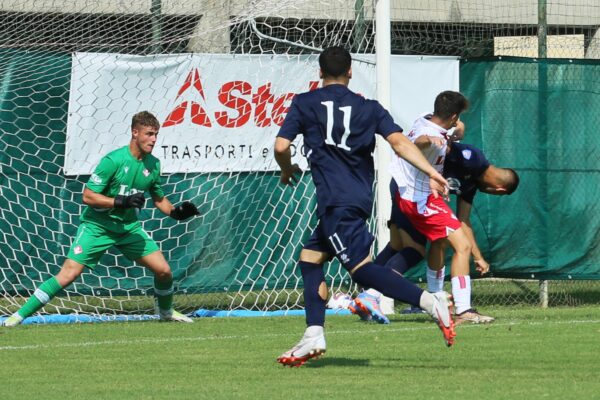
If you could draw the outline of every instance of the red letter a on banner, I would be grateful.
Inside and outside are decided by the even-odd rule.
[[[204,108],[201,104],[194,101],[184,101],[173,109],[164,122],[162,126],[165,127],[181,124],[184,120],[186,112],[188,108],[188,103],[191,103],[191,111],[192,117],[191,122],[195,124],[208,127],[212,126],[211,122]],[[176,100],[188,89],[193,86],[205,102],[205,97],[198,69],[190,71],[178,92]]]

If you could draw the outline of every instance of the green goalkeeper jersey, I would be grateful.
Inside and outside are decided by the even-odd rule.
[[[160,182],[160,161],[149,153],[141,160],[134,158],[127,145],[111,152],[102,158],[86,184],[87,188],[97,193],[113,198],[119,195],[129,196],[136,193],[149,191],[153,198],[163,198],[164,194]],[[128,231],[139,223],[137,215],[139,209],[131,208],[95,208],[87,206],[80,217],[81,221],[94,223],[116,233]]]

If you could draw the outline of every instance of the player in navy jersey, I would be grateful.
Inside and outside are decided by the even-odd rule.
[[[484,259],[472,230],[470,216],[474,197],[478,190],[485,193],[497,195],[509,195],[515,191],[520,179],[514,170],[507,168],[499,168],[490,164],[481,150],[472,145],[455,142],[449,142],[443,173],[449,183],[451,193],[457,196],[457,216],[465,233],[471,242],[471,253],[477,271],[485,275],[489,270],[489,263]],[[426,238],[415,229],[393,202],[391,217],[389,222],[390,232],[390,242],[376,258],[376,263],[384,265],[403,273],[421,261],[425,254]],[[453,287],[453,291],[466,291],[463,300],[464,304],[456,304],[457,323],[486,323],[493,322],[494,318],[481,314],[471,307],[470,280],[462,282],[458,280]],[[429,256],[427,273],[428,291],[436,292],[443,289],[445,270],[443,263],[443,254]],[[398,189],[393,179],[389,188],[393,197]],[[409,312],[423,312],[418,308],[412,307]],[[368,290],[372,296],[379,297],[375,291]]]
[[[447,293],[431,294],[422,290],[393,270],[376,265],[371,261],[370,250],[373,239],[367,228],[366,220],[370,217],[373,201],[372,187],[374,179],[373,153],[375,146],[375,134],[380,134],[389,142],[397,155],[404,158],[429,176],[429,185],[436,196],[447,191],[447,182],[425,159],[419,150],[401,133],[402,129],[396,125],[388,112],[376,101],[366,99],[348,89],[348,84],[352,74],[350,53],[341,47],[332,47],[324,50],[319,59],[322,88],[298,95],[294,98],[275,142],[275,158],[281,169],[281,184],[291,185],[299,168],[291,163],[290,143],[302,133],[313,180],[316,189],[318,225],[303,247],[298,265],[303,279],[307,328],[303,337],[298,344],[277,359],[284,365],[297,366],[325,352],[324,320],[327,291],[323,269],[323,264],[335,256],[356,282],[364,286],[376,288],[387,296],[421,307],[436,318],[448,346],[454,343],[454,325],[450,311],[452,304]]]

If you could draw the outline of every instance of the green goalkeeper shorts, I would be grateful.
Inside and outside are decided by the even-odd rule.
[[[101,226],[91,223],[82,222],[79,227],[75,238],[67,256],[68,258],[88,267],[93,269],[101,257],[110,247],[115,246],[128,258],[133,261],[159,250],[158,245],[138,223],[130,230],[124,233],[117,233],[107,230]]]

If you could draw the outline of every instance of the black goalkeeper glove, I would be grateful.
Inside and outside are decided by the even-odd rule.
[[[171,211],[170,216],[171,217],[177,220],[184,220],[188,218],[197,215],[201,214],[193,203],[187,201],[176,207]]]
[[[114,199],[114,208],[141,208],[145,205],[145,200],[144,193],[139,192],[132,195],[127,196],[121,195],[117,195]]]

